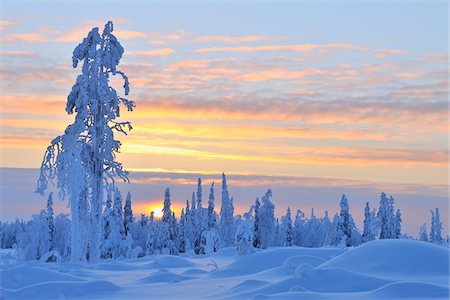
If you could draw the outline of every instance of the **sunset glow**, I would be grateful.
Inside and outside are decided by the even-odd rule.
[[[118,67],[130,78],[131,98],[138,104],[133,112],[121,111],[121,120],[131,120],[133,129],[128,136],[116,136],[122,144],[118,160],[132,171],[163,170],[158,175],[134,179],[137,185],[157,185],[174,187],[179,183],[194,189],[195,179],[182,177],[187,173],[202,175],[215,174],[216,181],[221,173],[262,175],[272,177],[238,183],[231,175],[230,182],[240,186],[267,186],[281,178],[322,178],[337,183],[341,180],[400,185],[428,186],[440,195],[423,195],[438,202],[448,196],[448,58],[446,41],[437,37],[447,35],[446,11],[430,5],[430,20],[421,21],[422,5],[390,7],[382,22],[374,17],[385,12],[382,5],[369,10],[355,3],[345,8],[331,3],[333,14],[327,14],[307,3],[285,5],[277,8],[247,4],[236,10],[225,4],[212,5],[208,10],[184,6],[189,15],[174,13],[169,6],[154,4],[142,9],[125,10],[122,3],[74,17],[71,11],[80,9],[73,3],[61,6],[27,4],[19,9],[12,4],[5,4],[0,25],[0,70],[2,97],[0,104],[0,168],[37,168],[52,138],[62,133],[75,117],[65,113],[66,98],[79,71],[72,69],[71,52],[91,28],[111,19],[117,28],[114,32],[126,50]],[[161,198],[164,191],[162,186],[160,191],[147,195],[143,190],[134,206],[135,214],[155,212],[155,217],[161,217]],[[174,211],[178,214],[191,194],[176,194]],[[274,18],[270,25],[258,17],[270,13]],[[293,190],[283,201],[300,201]],[[263,192],[246,197],[244,207]],[[362,22],[361,34],[353,32]],[[318,25],[310,16],[324,21]],[[289,188],[299,186],[291,179]]]

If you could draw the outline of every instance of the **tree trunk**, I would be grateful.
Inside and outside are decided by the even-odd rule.
[[[79,217],[78,212],[79,206],[78,208],[79,195],[80,194],[75,191],[73,191],[71,195],[70,205],[71,207],[71,215],[72,219],[71,226],[71,260],[72,262],[76,262],[80,261],[80,254],[79,229]]]
[[[100,257],[100,253],[102,226],[102,221],[101,214],[102,216],[103,193],[103,184],[102,180],[103,174],[103,165],[101,149],[103,148],[103,136],[102,132],[103,120],[101,99],[98,99],[98,110],[95,122],[96,129],[95,130],[95,136],[93,148],[94,153],[93,160],[93,169],[92,204],[91,210],[92,224],[92,236],[89,259],[93,263],[98,263]]]

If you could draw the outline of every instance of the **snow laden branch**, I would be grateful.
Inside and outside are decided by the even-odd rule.
[[[117,68],[124,51],[121,45],[113,34],[113,23],[108,21],[101,35],[98,28],[93,28],[73,52],[72,63],[75,69],[82,62],[81,72],[67,97],[66,113],[71,114],[76,114],[74,123],[68,126],[63,134],[54,139],[46,151],[42,163],[36,191],[43,195],[48,186],[48,182],[56,179],[61,198],[69,198],[72,216],[72,260],[85,260],[87,256],[92,261],[97,261],[99,257],[102,207],[103,203],[103,191],[108,185],[115,186],[115,179],[119,178],[128,183],[128,172],[123,169],[123,165],[116,161],[116,155],[119,151],[121,144],[114,136],[114,132],[120,132],[126,134],[132,127],[130,122],[120,122],[115,120],[120,116],[121,103],[131,112],[135,106],[134,101],[125,98],[109,85],[110,76],[120,75],[124,81],[123,87],[125,96],[129,94],[129,81],[127,76]],[[89,217],[92,222],[85,222],[93,227],[88,230],[79,228],[78,217],[83,218]],[[90,233],[88,237],[81,237],[89,240],[89,245],[82,249],[79,235],[81,231]]]

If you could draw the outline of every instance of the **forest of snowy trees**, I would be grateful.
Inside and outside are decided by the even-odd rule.
[[[394,197],[381,193],[378,210],[371,209],[366,202],[362,232],[358,229],[350,212],[349,201],[344,194],[340,201],[340,211],[331,218],[327,210],[321,217],[315,215],[313,209],[308,217],[298,208],[293,216],[289,207],[281,219],[275,217],[275,204],[271,201],[272,193],[270,189],[242,215],[234,215],[234,199],[230,196],[225,175],[222,174],[221,203],[219,214],[215,211],[214,182],[210,187],[207,205],[203,205],[202,181],[198,178],[197,191],[192,193],[192,199],[187,201],[178,218],[171,209],[171,197],[169,188],[165,189],[163,215],[157,219],[152,211],[149,215],[142,214],[138,219],[134,217],[132,207],[132,195],[128,192],[124,203],[122,194],[117,188],[108,191],[102,218],[101,259],[118,259],[142,257],[146,255],[163,254],[178,255],[184,253],[210,255],[225,247],[236,247],[238,256],[253,252],[255,248],[263,249],[274,246],[293,246],[312,247],[335,246],[356,246],[362,243],[376,239],[389,239],[410,238],[401,231],[401,214],[399,209],[394,210]],[[26,222],[17,220],[13,222],[0,223],[0,244],[2,248],[16,248],[22,258],[32,260],[69,260],[71,256],[71,221],[66,214],[53,215],[53,194],[49,194],[46,208]],[[442,226],[438,207],[431,214],[431,223],[430,234],[427,233],[426,224],[422,226],[417,239],[443,245],[449,242],[442,237]],[[82,243],[80,247],[82,261],[89,261],[90,236],[91,231],[82,229],[80,239]]]

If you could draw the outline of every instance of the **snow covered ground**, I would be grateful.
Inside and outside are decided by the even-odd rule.
[[[214,299],[356,299],[449,299],[449,249],[429,243],[407,240],[377,240],[352,249],[322,248],[278,247],[256,252],[247,256],[237,257],[235,248],[227,248],[210,257],[168,256],[162,255],[124,261],[106,261],[96,265],[66,263],[18,262],[12,252],[5,250],[1,253],[1,299],[201,299],[205,298]]]

